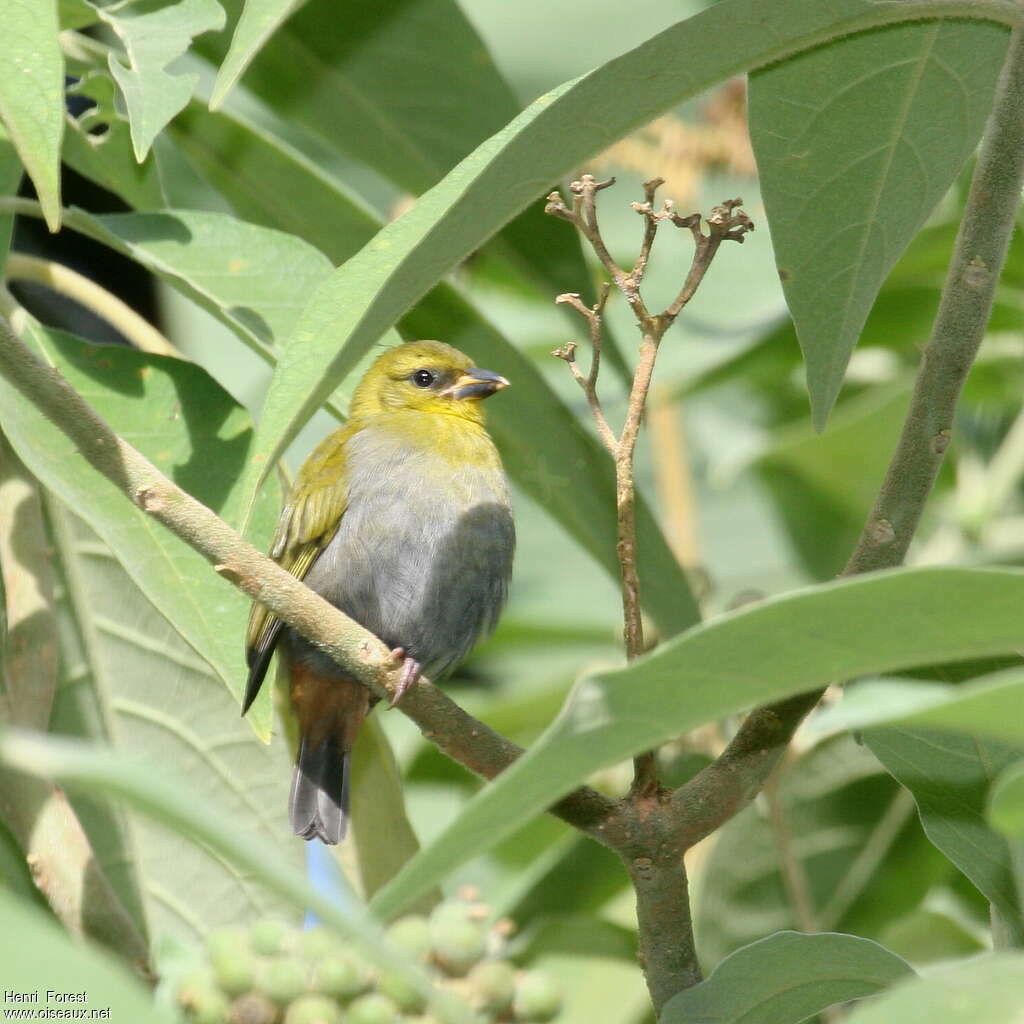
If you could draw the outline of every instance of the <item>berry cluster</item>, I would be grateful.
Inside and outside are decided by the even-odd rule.
[[[182,976],[176,988],[176,1000],[192,1024],[435,1024],[420,993],[411,987],[402,975],[374,967],[342,936],[322,926],[301,931],[279,921],[265,920],[250,927],[223,928],[208,936],[205,963]],[[413,915],[396,920],[388,929],[389,940],[421,962],[436,983],[457,992],[474,1010],[480,1022],[544,1022],[554,1020],[561,1008],[561,998],[552,980],[542,972],[520,970],[503,957],[506,930],[486,925],[487,908],[469,898],[442,902],[428,917]]]

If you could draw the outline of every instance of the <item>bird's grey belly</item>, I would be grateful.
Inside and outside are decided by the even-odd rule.
[[[477,638],[492,629],[506,596],[514,545],[514,529],[504,488],[499,492],[463,469],[455,480],[406,465],[401,471],[389,473],[385,479],[352,480],[348,506],[336,534],[311,569],[305,582],[392,647],[401,647],[421,664],[428,676],[439,676],[466,655]]]

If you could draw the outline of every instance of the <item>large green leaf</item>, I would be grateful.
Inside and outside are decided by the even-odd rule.
[[[241,221],[223,213],[170,210],[157,213],[130,213],[92,216],[79,211],[69,215],[68,225],[84,232],[138,261],[217,317],[258,353],[272,362],[272,350],[290,330],[302,308],[302,296],[330,276],[331,264],[321,253],[295,236]]]
[[[788,758],[770,784],[770,792],[732,819],[716,834],[715,853],[703,865],[695,899],[695,926],[702,963],[714,964],[772,930],[795,929],[853,932],[876,940],[887,925],[916,906],[935,882],[953,872],[948,862],[928,841],[918,823],[912,798],[881,767],[869,751],[845,734]],[[801,878],[799,905],[793,899],[793,877]]]
[[[718,965],[708,979],[668,1000],[658,1024],[798,1024],[831,1006],[876,994],[914,973],[904,960],[872,941],[850,935],[834,933],[805,934],[790,931],[777,933],[738,950]]]
[[[71,441],[7,383],[0,384],[0,422],[16,451],[35,475],[92,526],[110,547],[140,589],[239,698],[246,678],[241,646],[248,615],[248,599],[218,578],[204,558],[129,502],[117,487],[100,477],[78,455]],[[133,444],[181,486],[215,510],[230,518],[240,496],[236,480],[252,437],[249,416],[202,370],[185,362],[114,347],[93,347],[69,336],[36,328],[31,331],[32,344],[126,440]],[[266,544],[277,517],[279,500],[272,492],[260,504],[255,522],[259,542]],[[261,735],[269,734],[269,701],[254,709],[253,725]]]
[[[51,723],[52,732],[101,740],[120,754],[156,765],[171,765],[191,791],[217,803],[228,825],[272,848],[300,874],[304,867],[304,849],[291,836],[286,813],[292,759],[280,734],[266,745],[239,715],[236,700],[128,576],[109,547],[75,514],[52,500],[50,510],[52,546],[63,583],[60,605],[61,683]],[[94,848],[96,859],[157,947],[164,936],[195,943],[212,927],[245,923],[266,915],[284,916],[293,912],[229,862],[147,818],[75,793],[72,800]],[[242,635],[228,637],[241,663]]]
[[[52,1001],[48,996],[48,989],[64,993],[87,993],[88,1003],[83,1007],[78,1003],[70,1004],[85,1010],[110,1008],[110,1020],[129,1020],[136,1024],[171,1024],[175,1017],[154,1004],[150,991],[122,965],[92,946],[74,941],[50,919],[36,908],[0,888],[0,913],[5,923],[5,937],[2,943],[5,980],[9,991],[35,995],[40,1002],[24,1004],[23,1008],[33,1015],[25,1019],[44,1019],[39,1015],[44,1009],[54,1013],[67,1012],[69,1003]],[[8,995],[4,1002],[8,1016],[22,1005],[12,1001]]]
[[[692,629],[626,668],[590,676],[577,685],[558,718],[531,749],[469,803],[463,813],[380,894],[375,903],[389,914],[445,876],[452,868],[494,845],[532,815],[540,812],[596,771],[721,716],[847,678],[933,662],[1017,650],[1021,638],[1017,604],[1024,596],[1024,572],[1009,570],[919,569],[880,573],[826,584],[775,598]]]
[[[750,76],[749,101],[751,135],[780,276],[804,354],[815,425],[821,430],[840,389],[849,358],[884,279],[949,187],[981,137],[1009,37],[996,25],[954,20],[909,24],[846,39],[808,51]]]
[[[910,8],[852,0],[823,5],[812,0],[727,0],[661,33],[630,52],[578,80],[564,84],[538,100],[478,148],[314,293],[284,352],[267,399],[251,461],[247,488],[252,491],[298,430],[380,334],[406,312],[436,281],[535,198],[537,191],[637,125],[731,75],[777,61],[830,38],[905,19]],[[974,4],[955,11],[1007,23],[1016,16],[1007,8]],[[913,7],[914,18],[955,12],[952,5],[921,3]],[[709,46],[706,40],[729,38],[730,46]]]
[[[518,105],[465,14],[454,0],[379,0],[374,4],[351,6],[341,18],[332,0],[310,0],[266,41],[245,76],[245,85],[280,117],[313,133],[338,150],[366,164],[415,195],[436,182],[440,176],[517,113]],[[196,49],[220,65],[227,40],[223,36],[201,39]],[[224,4],[232,15],[242,7],[240,0]],[[222,97],[224,80],[219,80],[213,105]]]
[[[266,41],[274,32],[305,0],[246,0],[233,33],[230,47],[221,65],[210,103],[212,108],[217,107],[225,95],[244,72]]]
[[[1020,898],[1016,888],[1011,852],[1007,840],[992,829],[985,818],[988,793],[998,773],[1020,760],[1024,747],[1012,747],[968,735],[936,733],[928,730],[890,727],[866,730],[865,742],[893,776],[914,794],[924,829],[933,843],[968,877],[1010,925],[1018,943],[1024,938]]]
[[[1018,761],[1005,769],[998,778],[989,795],[987,814],[990,824],[1003,835],[1015,840],[1024,839],[1024,761]]]
[[[900,383],[883,390],[872,390],[845,404],[838,412],[831,429],[824,435],[816,434],[807,422],[777,432],[767,450],[756,459],[755,467],[772,496],[793,547],[810,573],[817,579],[830,579],[839,573],[854,546],[880,486],[909,402],[909,387]]]
[[[341,19],[330,0],[313,0],[267,40],[244,81],[291,133],[309,132],[344,164],[359,160],[401,188],[418,195],[519,112],[519,105],[464,12],[455,0],[390,0],[349,8]],[[554,177],[533,186],[535,203],[502,233],[497,245],[521,272],[553,294],[575,290],[590,298],[593,289],[577,235],[543,214],[541,198],[555,182]],[[224,60],[224,38],[205,37],[197,48],[216,64]],[[282,194],[299,199],[299,192],[288,186]],[[309,74],[316,75],[317,89],[308,88]]]
[[[13,195],[17,191],[23,172],[22,166],[14,147],[0,122],[0,196]],[[0,219],[0,278],[4,275],[13,227],[14,219],[12,215],[2,215]]]
[[[850,1024],[978,1024],[1019,1024],[1021,1007],[1024,1003],[1024,955],[1006,953],[976,958],[930,973],[925,977],[912,980],[855,1010],[849,1019]]]
[[[60,152],[64,121],[63,109],[64,61],[58,39],[57,0],[8,0],[3,11],[3,29],[0,33],[0,65],[4,70],[0,77],[0,116],[37,191],[49,228],[55,232],[60,224]]]
[[[224,27],[225,13],[217,0],[178,0],[168,3],[158,0],[135,0],[131,3],[97,8],[100,18],[110,26],[123,43],[130,65],[125,66],[113,50],[108,57],[109,68],[123,95],[128,114],[135,157],[140,164],[145,159],[156,137],[173,117],[189,102],[198,79],[198,74],[170,74],[166,67],[187,50],[194,36]]]

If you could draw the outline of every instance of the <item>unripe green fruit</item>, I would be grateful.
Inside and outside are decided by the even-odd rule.
[[[434,957],[440,966],[451,976],[460,977],[466,974],[472,966],[482,959],[486,951],[487,936],[484,930],[481,926],[470,921],[451,918],[431,925],[431,932]]]
[[[443,928],[450,923],[458,923],[471,921],[472,906],[462,901],[447,901],[439,904],[430,912],[429,921],[431,929],[439,927]]]
[[[320,992],[345,1002],[365,992],[370,983],[369,973],[365,966],[346,952],[329,956],[316,963],[313,973],[313,988]]]
[[[502,1014],[511,1008],[516,986],[516,972],[514,967],[506,961],[491,960],[479,963],[473,967],[466,978],[467,988],[474,1006],[489,1013]]]
[[[283,1006],[307,991],[307,969],[305,963],[292,959],[279,959],[269,963],[258,982],[259,988],[276,1003]]]
[[[211,952],[210,959],[217,983],[223,992],[232,997],[238,996],[250,990],[254,985],[256,961],[246,947],[233,950],[218,948],[215,952]]]
[[[419,1013],[425,1008],[426,1002],[425,998],[404,976],[395,972],[386,971],[381,974],[378,980],[377,987],[380,993],[390,998],[403,1013]]]
[[[196,1024],[223,1024],[228,1007],[228,1000],[217,987],[212,972],[206,969],[199,969],[184,977],[178,989],[177,1001],[186,1012],[188,1019]]]
[[[513,1005],[516,1020],[526,1022],[546,1022],[552,1020],[560,1011],[562,1007],[561,994],[557,986],[549,976],[541,972],[527,972],[521,976],[516,987]]]
[[[409,915],[396,920],[387,930],[387,938],[400,948],[412,956],[421,959],[425,959],[431,950],[431,925],[425,917],[418,915]]]
[[[278,1008],[265,996],[256,992],[249,992],[233,1001],[228,1011],[227,1024],[274,1024],[278,1014]]]
[[[391,1000],[381,994],[368,994],[354,1001],[347,1009],[345,1018],[346,1024],[398,1024],[399,1018],[398,1009]]]
[[[336,934],[324,927],[318,925],[303,931],[299,937],[299,946],[303,955],[310,960],[318,960],[339,949],[340,941]]]
[[[272,956],[285,951],[291,945],[292,929],[283,921],[268,918],[255,923],[250,930],[250,943],[253,951],[261,955]]]
[[[232,955],[250,951],[249,936],[249,931],[239,926],[228,926],[212,930],[206,937],[206,947],[211,959],[223,954]]]
[[[300,997],[290,1004],[284,1018],[284,1024],[339,1024],[343,1020],[341,1009],[334,1001],[323,996],[314,994],[307,994]]]

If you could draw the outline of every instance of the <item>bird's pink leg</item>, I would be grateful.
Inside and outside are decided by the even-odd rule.
[[[402,671],[397,688],[390,701],[390,706],[394,707],[398,705],[407,693],[415,684],[418,680],[421,672],[422,665],[414,659],[408,656],[404,648],[396,647],[391,652],[391,656],[402,663]]]

